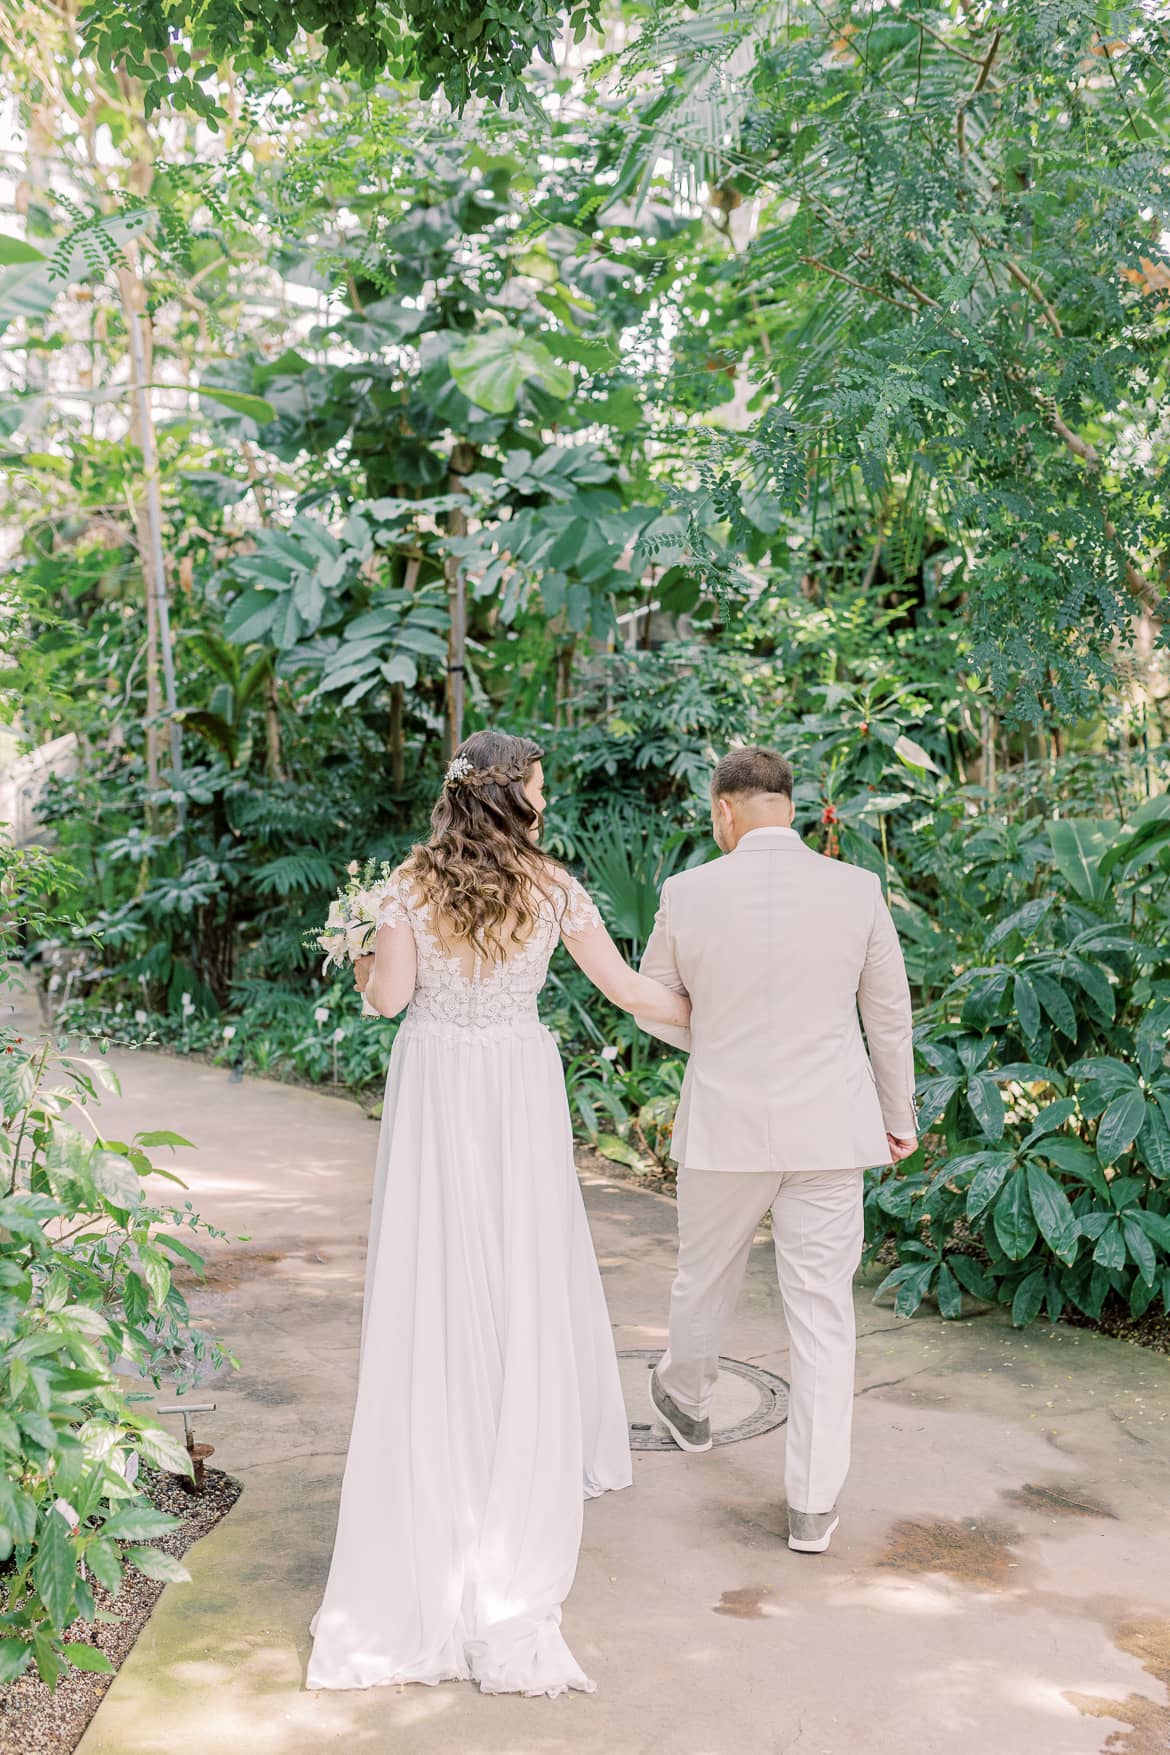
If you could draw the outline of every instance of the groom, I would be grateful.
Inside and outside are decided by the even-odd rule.
[[[793,829],[792,770],[779,754],[751,747],[734,750],[717,764],[711,784],[712,828],[724,857],[667,880],[641,971],[692,998],[690,1030],[641,1026],[690,1054],[671,1149],[677,1163],[679,1258],[670,1304],[669,1347],[650,1380],[652,1406],[682,1449],[701,1452],[711,1446],[709,1414],[724,1327],[732,1314],[755,1232],[769,1210],[790,1348],[790,1399],[785,1467],[790,1547],[807,1553],[827,1550],[838,1521],[837,1499],[849,1466],[855,1344],[852,1282],[863,1244],[862,1169],[904,1159],[916,1145],[910,994],[896,932],[875,874],[812,852]]]

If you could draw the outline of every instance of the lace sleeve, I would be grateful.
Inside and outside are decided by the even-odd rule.
[[[589,894],[576,878],[568,875],[566,900],[560,919],[560,928],[562,935],[580,934],[603,924],[601,914]]]
[[[379,927],[400,925],[408,920],[408,913],[401,894],[399,875],[395,873],[388,881],[380,893],[374,913],[375,924]]]

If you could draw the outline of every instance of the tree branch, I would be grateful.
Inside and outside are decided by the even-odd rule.
[[[980,72],[971,93],[971,97],[979,95],[987,84],[989,76],[997,54],[1002,35],[1000,27],[996,27],[994,31],[992,41],[980,68]]]
[[[909,302],[888,294],[873,286],[863,283],[840,270],[836,269],[814,256],[802,255],[799,259],[804,263],[822,271],[869,295],[913,314],[917,314],[917,307]]]
[[[1003,255],[1002,260],[1010,276],[1039,304],[1050,327],[1058,339],[1064,339],[1064,332],[1057,312],[1047,299],[1038,284],[1012,256]],[[976,239],[983,248],[994,253],[995,247],[993,241],[981,234],[976,233]]]

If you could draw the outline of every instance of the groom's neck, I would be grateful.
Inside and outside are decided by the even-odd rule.
[[[793,810],[789,801],[747,803],[735,811],[733,819],[734,845],[747,834],[757,829],[770,828],[788,828],[792,826]]]

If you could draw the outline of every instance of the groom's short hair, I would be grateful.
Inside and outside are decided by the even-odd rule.
[[[715,797],[743,796],[765,794],[780,794],[791,800],[793,792],[793,773],[790,764],[776,752],[754,745],[732,750],[717,763],[710,788]]]

